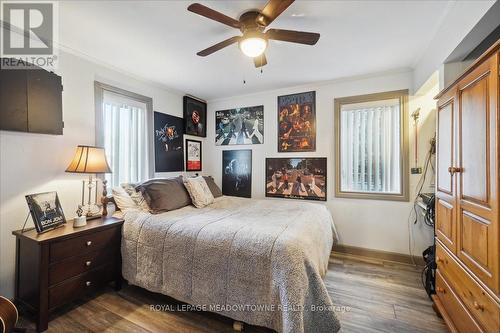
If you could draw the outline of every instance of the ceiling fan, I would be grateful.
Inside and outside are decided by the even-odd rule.
[[[264,31],[270,24],[292,4],[295,0],[270,0],[261,11],[255,10],[251,10],[247,11],[240,16],[238,20],[232,18],[198,3],[191,4],[188,8],[189,11],[229,26],[238,29],[242,32],[243,36],[234,36],[197,53],[198,56],[205,57],[234,43],[238,42],[240,50],[247,56],[253,58],[255,67],[261,67],[267,64],[267,60],[264,53],[268,44],[268,40],[276,40],[311,45],[315,45],[320,38],[320,34],[308,32],[278,29],[270,29]]]

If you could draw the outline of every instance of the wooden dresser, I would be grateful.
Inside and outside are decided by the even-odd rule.
[[[461,76],[450,86],[442,91],[438,96],[437,131],[436,230],[436,260],[437,264],[435,305],[445,320],[451,332],[461,332],[465,333],[482,332],[498,333],[500,329],[500,277],[499,273],[500,231],[499,221],[500,197],[500,129],[499,88],[499,56],[500,43],[498,42],[487,51]]]
[[[38,235],[34,229],[23,233],[19,231],[12,232],[16,237],[16,279],[15,300],[18,305],[37,314],[37,329],[40,333],[48,328],[49,314],[56,308],[109,283],[115,280],[115,287],[119,289],[121,285],[121,257],[120,253],[121,231],[123,220],[110,217],[102,218],[88,221],[87,226],[79,228],[73,228],[72,221],[61,227]]]

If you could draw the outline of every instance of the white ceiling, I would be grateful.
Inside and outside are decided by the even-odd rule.
[[[339,78],[379,72],[394,69],[414,67],[438,30],[449,7],[449,1],[295,1],[270,27],[318,32],[322,35],[316,46],[307,46],[283,42],[271,41],[267,51],[268,65],[264,67],[262,75],[254,66],[252,59],[245,57],[239,50],[236,44],[204,58],[196,55],[198,51],[234,35],[238,35],[239,31],[187,11],[188,1],[66,1],[59,5],[60,42],[63,46],[134,75],[206,99],[213,99]],[[247,9],[264,7],[266,1],[200,1],[205,5],[236,18]]]

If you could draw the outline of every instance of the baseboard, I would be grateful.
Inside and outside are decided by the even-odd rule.
[[[333,246],[332,252],[343,254],[353,255],[379,259],[381,260],[395,262],[409,264],[416,264],[419,266],[424,266],[425,263],[422,257],[418,256],[414,256],[412,261],[412,256],[405,254],[398,253],[364,248],[346,245],[341,244],[337,244]]]

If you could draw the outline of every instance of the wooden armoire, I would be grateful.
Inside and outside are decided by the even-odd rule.
[[[471,333],[476,332],[485,332],[496,333],[500,332],[500,276],[499,272],[500,232],[499,220],[500,202],[500,158],[499,59],[500,42],[498,41],[479,58],[453,83],[438,94],[437,132],[436,227],[436,260],[437,264],[435,306],[444,319],[451,332]]]

